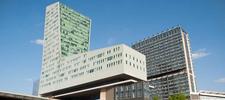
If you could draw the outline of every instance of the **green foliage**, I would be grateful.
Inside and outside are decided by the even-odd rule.
[[[160,100],[158,96],[153,96],[153,100]]]
[[[186,97],[184,93],[180,93],[178,94],[177,94],[169,96],[169,100],[186,100]]]
[[[171,95],[170,97],[169,95],[169,100],[177,100],[175,95]]]

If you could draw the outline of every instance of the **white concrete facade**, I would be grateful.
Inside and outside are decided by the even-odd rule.
[[[191,100],[225,100],[225,93],[223,92],[209,91],[204,91],[200,90],[202,91],[196,92],[191,94],[191,98],[192,96]]]
[[[67,88],[88,83],[95,81],[102,80],[107,78],[116,76],[121,75],[127,75],[139,80],[147,80],[145,55],[142,54],[127,46],[123,44],[119,45],[117,45],[105,48],[94,50],[89,52],[72,55],[65,57],[61,58],[60,63],[60,71],[56,72],[58,76],[57,80],[51,81],[51,85],[48,86],[39,90],[39,94],[43,94]]]
[[[51,81],[53,80],[57,80],[57,75],[55,74],[54,73],[59,70],[58,69],[57,67],[60,63],[61,50],[59,49],[61,48],[60,43],[61,43],[60,40],[61,39],[60,34],[60,13],[59,2],[57,2],[48,6],[47,6],[46,10],[45,19],[44,38],[43,48],[42,65],[40,79],[39,88],[39,92],[38,94],[42,93],[42,91],[49,87],[51,85]]]

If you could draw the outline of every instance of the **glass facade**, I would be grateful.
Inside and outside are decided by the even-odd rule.
[[[61,43],[61,50],[62,56],[67,56],[72,54],[76,54],[88,51],[89,47],[89,43],[90,27],[91,23],[90,19],[78,13],[62,4],[60,4],[60,21]]]
[[[191,92],[195,92],[196,90],[195,81],[192,64],[190,49],[190,46],[188,38],[188,34],[180,27],[176,27],[161,33],[149,38],[145,39],[134,44],[132,47],[133,48],[138,51],[145,55],[146,55],[146,59],[147,75],[150,85],[152,85],[156,88],[151,90],[151,96],[157,95],[159,96],[164,100],[164,99],[168,99],[169,96],[180,92],[184,93],[188,96],[189,96]]]
[[[114,89],[115,94],[114,92],[115,97],[114,100],[148,100],[150,99],[149,95],[150,97],[150,92],[149,83],[147,82],[141,82],[143,81],[131,84],[126,84],[118,86],[117,85]]]

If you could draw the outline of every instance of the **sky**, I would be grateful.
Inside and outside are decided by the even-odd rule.
[[[225,91],[225,0],[63,0],[59,1],[88,17],[92,19],[91,36],[91,50],[116,44],[123,43],[130,45],[135,42],[144,38],[160,32],[177,25],[180,25],[189,33],[193,58],[194,70],[196,76],[197,90]],[[40,74],[42,54],[42,44],[44,25],[45,7],[50,4],[59,0],[0,0],[0,81],[0,91],[7,91],[31,94],[32,90],[33,82],[39,78]]]

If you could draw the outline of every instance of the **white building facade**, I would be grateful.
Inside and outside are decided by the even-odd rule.
[[[51,81],[51,85],[47,87],[40,89],[40,94],[43,94],[63,89],[81,85],[88,83],[95,82],[99,80],[103,80],[108,78],[120,76],[131,76],[128,78],[132,78],[138,80],[147,80],[146,73],[146,71],[145,56],[142,54],[123,44],[119,45],[117,45],[110,47],[95,50],[83,53],[77,54],[62,58],[60,62],[60,70],[56,74],[60,76],[55,80]]]
[[[223,92],[209,91],[202,91],[201,89],[201,91],[194,93],[191,94],[191,100],[225,100],[225,93]]]

